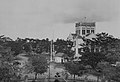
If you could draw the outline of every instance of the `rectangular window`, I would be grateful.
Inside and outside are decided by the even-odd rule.
[[[91,33],[94,33],[94,30],[91,30]]]
[[[85,35],[85,30],[82,30],[82,35]]]
[[[80,35],[80,31],[79,29],[79,33]]]
[[[88,35],[90,32],[90,30],[87,30]]]

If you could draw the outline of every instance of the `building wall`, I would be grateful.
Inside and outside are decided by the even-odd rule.
[[[55,62],[59,63],[63,62],[61,60],[63,59],[60,57],[55,57]]]
[[[67,36],[67,40],[74,41],[74,36],[72,34],[69,34],[68,38]]]
[[[80,23],[76,23],[75,28],[76,26],[76,34],[82,36],[84,36],[88,34],[93,33],[94,35],[95,31],[95,22],[78,22]]]

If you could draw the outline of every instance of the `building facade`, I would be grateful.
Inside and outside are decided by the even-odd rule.
[[[83,38],[86,38],[91,39],[95,37],[95,34],[96,26],[95,22],[77,22],[79,23],[75,23],[75,34],[73,34],[71,33],[68,37],[67,39],[73,41],[74,45],[73,44],[74,48],[74,49],[76,53],[75,52],[75,57],[81,57],[81,55],[77,52],[79,52],[78,49],[83,47],[79,44],[83,44],[84,43]]]
[[[91,33],[95,34],[95,22],[78,22],[77,24],[76,22],[75,29],[76,27],[76,32],[75,33],[80,36],[86,36],[87,34],[91,34]]]

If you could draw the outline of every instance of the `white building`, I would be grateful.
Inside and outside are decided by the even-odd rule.
[[[63,53],[57,53],[54,57],[56,63],[62,63],[66,61],[64,58],[65,58],[65,54]]]
[[[71,32],[67,38],[67,40],[69,40],[73,42],[74,42],[77,35],[72,33]]]
[[[75,53],[76,51],[75,57],[80,57],[82,56],[78,53],[78,49],[83,47],[79,44],[83,44],[84,43],[83,38],[87,38],[90,39],[95,37],[95,26],[96,28],[95,22],[79,22],[75,24],[75,34],[72,34],[72,33],[68,36],[67,40],[73,41],[74,43],[74,47]]]
[[[76,28],[76,34],[82,36],[86,36],[88,34],[94,33],[93,34],[95,33],[95,22],[78,22],[78,24],[77,22],[75,26]]]

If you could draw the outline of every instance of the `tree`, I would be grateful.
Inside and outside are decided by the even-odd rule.
[[[117,39],[115,38],[111,35],[108,35],[108,33],[105,33],[103,32],[101,33],[96,34],[96,38],[88,39],[84,39],[85,43],[85,45],[84,46],[89,48],[89,51],[92,52],[101,52],[106,53],[108,51],[109,47],[110,45],[111,47],[111,43],[112,43]]]
[[[90,73],[97,76],[102,78],[103,82],[106,80],[109,82],[112,80],[114,81],[118,81],[116,82],[120,81],[120,77],[119,75],[120,73],[119,66],[117,66],[116,62],[119,62],[120,60],[120,49],[119,51],[120,45],[120,41],[116,39],[115,42],[110,42],[112,43],[106,46],[107,47],[105,51],[105,53],[99,52],[97,52],[97,55],[95,54],[96,52],[88,52],[88,55],[86,52],[85,55],[82,56],[83,60],[82,61],[84,62],[86,60],[86,63],[92,66],[93,67],[95,68],[91,70],[93,71],[88,73]],[[85,57],[86,59],[84,59]]]
[[[119,60],[120,56],[118,48],[119,50],[120,46],[117,45],[120,44],[120,41],[116,38],[115,38],[107,33],[98,33],[97,35],[96,33],[96,38],[90,39],[85,39],[84,37],[85,44],[83,46],[83,50],[84,50],[83,54],[81,58],[81,62],[80,63],[84,64],[86,67],[86,65],[90,65],[92,67],[92,71],[91,72],[87,72],[93,74],[97,76],[102,76],[102,78],[104,77],[108,80],[116,75],[116,68],[112,66],[113,62],[115,65],[116,61],[119,61],[120,59]]]
[[[86,65],[84,66],[89,65],[94,69],[96,68],[98,63],[102,61],[106,60],[106,59],[105,55],[99,52],[87,52],[83,54],[81,58],[81,62],[79,62],[83,64]]]
[[[0,81],[8,82],[11,81],[11,80],[16,78],[17,76],[16,70],[15,69],[15,65],[12,63],[16,60],[14,60],[13,51],[12,53],[11,48],[7,47],[9,48],[3,47],[1,47],[0,52]]]
[[[120,61],[120,40],[118,39],[115,40],[115,41],[111,43],[106,54],[107,61],[112,64],[114,64],[119,61]]]
[[[7,47],[11,47],[11,51],[14,51],[14,54],[12,55],[16,56],[22,52],[22,47],[20,42],[11,41],[6,44]]]
[[[64,53],[69,57],[73,57],[75,52],[71,49],[73,46],[73,42],[66,40],[60,39],[58,39],[54,42],[55,48],[56,53],[60,53],[58,52]]]
[[[98,71],[96,72],[100,72],[99,73],[101,77],[103,82],[105,82],[107,80],[109,82],[111,82],[111,80],[116,81],[118,81],[116,82],[120,81],[120,74],[119,76],[120,72],[119,65],[118,67],[116,66],[111,65],[109,62],[99,62],[97,68]]]
[[[81,70],[85,70],[85,67],[84,66],[77,63],[72,62],[68,62],[63,65],[65,65],[65,69],[72,75],[74,75],[74,81],[75,79],[75,75],[80,75],[81,71]]]
[[[29,66],[32,66],[33,71],[35,74],[35,79],[37,79],[37,74],[42,74],[46,72],[47,72],[48,65],[46,57],[43,55],[36,55],[32,56],[29,58],[29,62],[32,64]]]

